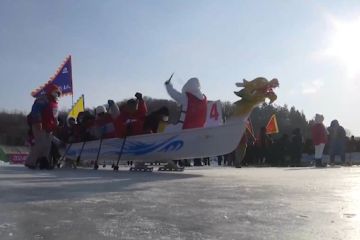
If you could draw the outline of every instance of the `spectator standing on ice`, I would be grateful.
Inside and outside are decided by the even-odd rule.
[[[344,129],[339,123],[337,120],[333,120],[330,125],[328,129],[329,135],[329,146],[330,160],[330,164],[333,165],[335,164],[335,156],[338,155],[342,158],[341,159],[342,163],[345,164],[345,149],[346,137],[346,133]]]
[[[291,158],[291,166],[293,166],[297,167],[301,166],[302,153],[303,149],[303,138],[299,128],[295,128],[292,132],[291,145],[291,154],[290,152]]]
[[[28,168],[35,169],[39,162],[40,169],[46,169],[51,168],[49,161],[49,157],[51,145],[53,137],[52,133],[56,128],[58,124],[57,118],[58,112],[58,100],[61,94],[61,91],[59,87],[53,84],[51,84],[46,87],[45,91],[46,93],[35,100],[28,118],[34,136],[35,144],[31,147],[30,152],[25,164]]]
[[[311,130],[312,136],[312,140],[315,147],[315,166],[317,167],[321,167],[323,166],[322,162],[323,152],[325,145],[327,142],[327,131],[323,123],[324,119],[323,115],[319,114],[315,114],[315,123],[312,127]]]
[[[234,162],[234,166],[237,168],[241,168],[247,150],[248,144],[249,143],[252,136],[251,132],[246,128],[244,133],[236,149],[235,148],[234,158],[235,156]]]
[[[348,163],[346,164],[351,165],[352,165],[353,155],[357,150],[357,141],[356,141],[354,136],[351,136],[350,140],[348,142],[348,153],[349,151]]]
[[[246,150],[243,162],[242,161],[242,165],[247,166],[251,164],[254,164],[255,160],[255,151],[256,153],[255,144],[255,137],[251,134],[250,133],[251,137],[248,137],[247,147]]]
[[[273,150],[276,157],[276,160],[275,165],[282,166],[289,166],[290,164],[290,155],[291,143],[289,139],[289,135],[287,134],[283,134],[280,139],[276,140],[278,141],[273,144]]]
[[[258,151],[257,152],[257,156],[258,164],[262,164],[269,163],[269,150],[272,144],[272,142],[271,138],[267,135],[265,126],[262,126],[260,130],[259,136],[257,139],[256,146]]]
[[[220,156],[217,156],[218,166],[221,166],[223,156],[222,155],[218,155]]]
[[[177,91],[169,80],[165,82],[165,86],[168,93],[173,99],[181,105],[181,112],[180,117],[178,123],[182,129],[196,128],[203,127],[206,121],[207,105],[207,99],[205,95],[201,92],[200,88],[200,84],[198,78],[190,78],[183,87],[181,92]]]

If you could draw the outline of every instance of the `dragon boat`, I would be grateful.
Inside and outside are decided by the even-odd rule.
[[[113,164],[118,160],[125,162],[129,161],[149,163],[156,162],[165,162],[171,160],[208,157],[221,155],[229,153],[236,149],[245,131],[247,119],[255,107],[269,98],[271,104],[277,97],[272,88],[279,87],[278,79],[273,79],[269,81],[261,76],[251,81],[244,80],[236,84],[241,90],[234,93],[242,99],[234,103],[235,110],[232,118],[223,125],[211,127],[203,128],[186,129],[173,132],[168,132],[129,136],[125,138],[115,138],[76,143],[69,145],[66,152],[66,157],[75,160],[81,155],[82,161],[94,161],[106,164]]]

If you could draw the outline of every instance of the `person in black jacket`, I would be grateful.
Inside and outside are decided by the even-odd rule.
[[[151,113],[145,117],[145,119],[143,127],[143,132],[146,133],[157,133],[158,131],[159,125],[161,121],[167,122],[168,120],[169,115],[169,111],[167,107],[164,106],[157,110]]]
[[[291,166],[299,167],[301,166],[301,162],[303,147],[303,138],[299,128],[295,128],[292,132],[291,143],[291,148],[290,152],[291,160]]]
[[[335,156],[338,155],[341,157],[341,160],[344,165],[345,161],[345,149],[346,137],[346,133],[344,129],[339,123],[337,120],[333,120],[330,125],[328,129],[329,135],[329,145],[330,163],[332,166],[335,162]]]

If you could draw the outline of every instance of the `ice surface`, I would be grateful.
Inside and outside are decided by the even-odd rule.
[[[360,239],[360,168],[355,166],[318,169],[312,168],[249,168],[209,167],[189,168],[182,172],[156,172],[151,173],[128,172],[126,168],[121,168],[118,173],[109,170],[67,169],[58,169],[51,171],[29,170],[20,166],[1,166],[0,171],[0,239],[130,239],[285,239],[339,239],[356,240]]]
[[[0,160],[0,166],[8,166],[11,164],[8,162],[6,162],[2,160]]]

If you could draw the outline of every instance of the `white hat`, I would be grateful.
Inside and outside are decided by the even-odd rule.
[[[105,113],[106,111],[105,107],[102,105],[98,106],[96,109],[96,113],[97,115],[101,113]]]
[[[200,89],[200,83],[198,78],[192,77],[194,78],[190,78],[184,85],[182,89],[182,92],[183,94],[190,93],[196,97],[201,100],[204,99],[204,96]]]

